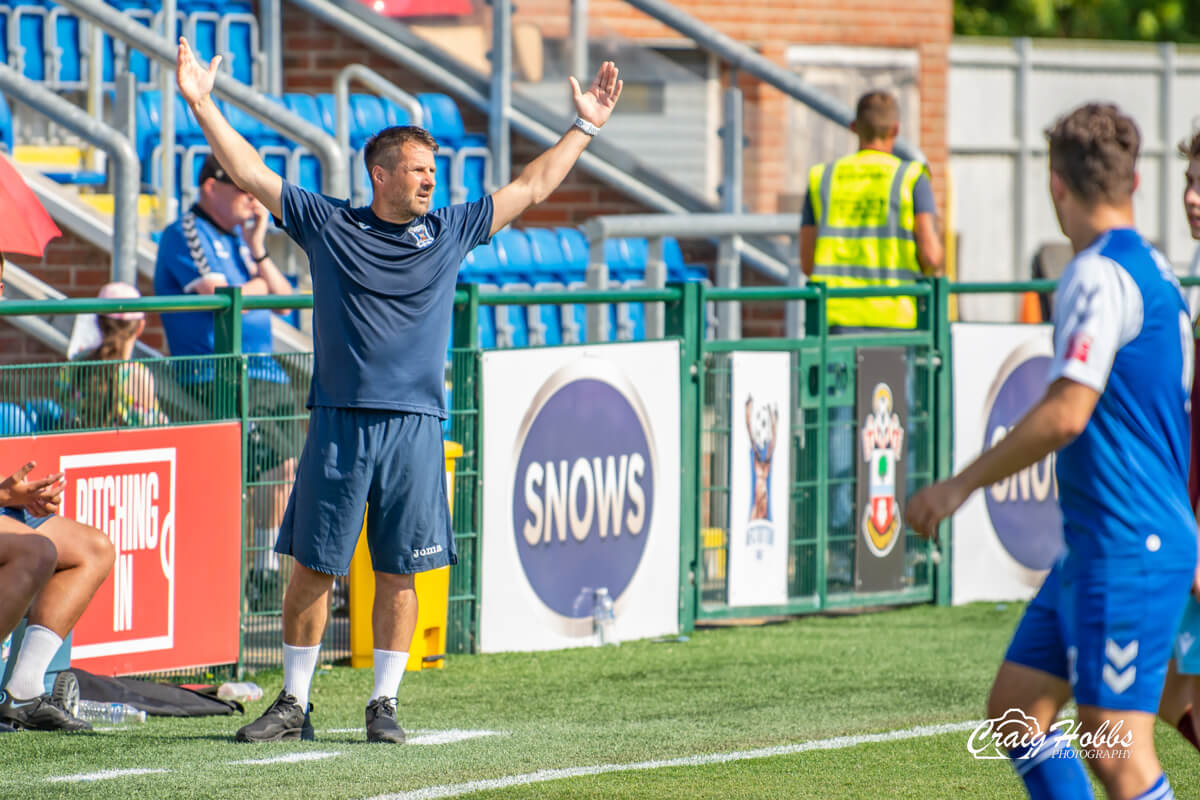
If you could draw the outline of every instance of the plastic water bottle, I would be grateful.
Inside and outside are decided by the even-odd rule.
[[[219,687],[217,694],[219,698],[243,703],[256,701],[262,698],[263,690],[253,682],[226,682]]]
[[[603,645],[619,645],[615,631],[615,616],[613,602],[606,587],[600,587],[594,591],[593,617],[594,630],[598,636],[598,644]]]
[[[145,711],[125,703],[92,701],[80,699],[79,703],[78,716],[88,721],[118,724],[129,722],[145,722],[147,716]]]

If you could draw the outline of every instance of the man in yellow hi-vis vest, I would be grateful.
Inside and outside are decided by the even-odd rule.
[[[899,286],[913,282],[922,275],[942,275],[943,250],[936,231],[934,198],[927,170],[922,163],[904,160],[891,153],[899,131],[899,106],[893,94],[873,90],[860,97],[851,129],[860,140],[857,153],[811,168],[800,233],[801,268],[810,280],[824,282],[829,288]],[[829,519],[831,531],[839,535],[853,534],[854,500],[851,479],[854,471],[853,406],[838,406],[830,409],[829,473],[832,483]],[[885,329],[913,329],[916,325],[916,303],[910,296],[827,300],[827,319],[831,334],[870,333]],[[830,581],[852,584],[853,578],[849,554],[842,554],[828,566]],[[907,392],[912,396],[914,382],[910,359]]]
[[[872,90],[859,99],[852,128],[860,141],[857,153],[811,168],[801,227],[800,252],[802,270],[811,280],[824,282],[829,287],[901,286],[917,279],[922,274],[941,275],[943,252],[936,230],[934,200],[927,171],[921,163],[903,160],[891,153],[899,130],[899,106],[893,94]],[[916,308],[913,298],[879,298],[829,300],[826,319],[835,332],[850,332],[848,328],[914,328],[916,323]]]

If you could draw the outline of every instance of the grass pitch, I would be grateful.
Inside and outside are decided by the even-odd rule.
[[[698,630],[685,642],[627,642],[618,647],[539,653],[449,657],[446,668],[407,674],[401,687],[398,717],[415,743],[399,747],[366,744],[362,726],[366,695],[372,686],[371,671],[337,667],[319,672],[314,684],[316,743],[234,744],[234,730],[262,711],[281,687],[280,671],[252,675],[266,695],[247,709],[247,718],[159,719],[88,735],[25,733],[0,736],[0,798],[364,798],[372,797],[597,798],[1023,798],[1025,793],[1005,761],[975,761],[966,749],[968,730],[890,741],[842,740],[787,754],[713,763],[687,758],[758,750],[981,719],[986,692],[1022,607],[980,603],[961,608],[919,607],[854,616],[812,617],[761,627]],[[1167,727],[1159,725],[1157,745],[1178,797],[1200,799],[1200,756]],[[446,743],[448,730],[493,732]],[[677,760],[676,765],[650,769],[628,766]],[[99,772],[112,777],[78,780]]]

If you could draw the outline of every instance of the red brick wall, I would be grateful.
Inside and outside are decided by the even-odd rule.
[[[915,0],[902,6],[888,0],[673,0],[673,5],[754,49],[778,65],[785,65],[786,48],[793,45],[820,44],[915,49],[919,55],[920,143],[931,163],[935,193],[942,204],[947,151],[946,106],[948,51],[952,33],[952,4],[947,0]],[[746,201],[751,210],[775,213],[783,187],[787,97],[747,75],[739,81],[746,99],[745,130],[750,142],[745,169]],[[621,0],[590,0],[589,25],[595,30],[613,30],[630,38],[680,40],[679,35]],[[568,5],[561,0],[520,0],[515,19],[537,24],[547,38],[564,35]]]
[[[70,297],[88,297],[96,295],[100,287],[111,279],[111,255],[66,231],[63,236],[51,241],[41,259],[20,255],[11,256],[9,260]],[[31,363],[62,360],[63,356],[54,352],[19,329],[0,318],[0,364]],[[142,341],[158,350],[165,350],[165,340],[158,315],[150,314]],[[145,277],[139,277],[139,289],[145,295],[153,294],[152,280]]]

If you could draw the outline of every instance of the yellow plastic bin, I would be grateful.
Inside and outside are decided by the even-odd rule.
[[[408,671],[444,667],[449,591],[449,566],[416,574],[415,587],[418,599],[418,617],[407,664]],[[366,516],[349,570],[349,598],[351,665],[356,668],[373,667],[373,644],[372,611],[375,583],[365,532]],[[453,512],[455,462],[462,454],[462,446],[447,440],[444,444],[445,458],[445,471],[450,510]]]

